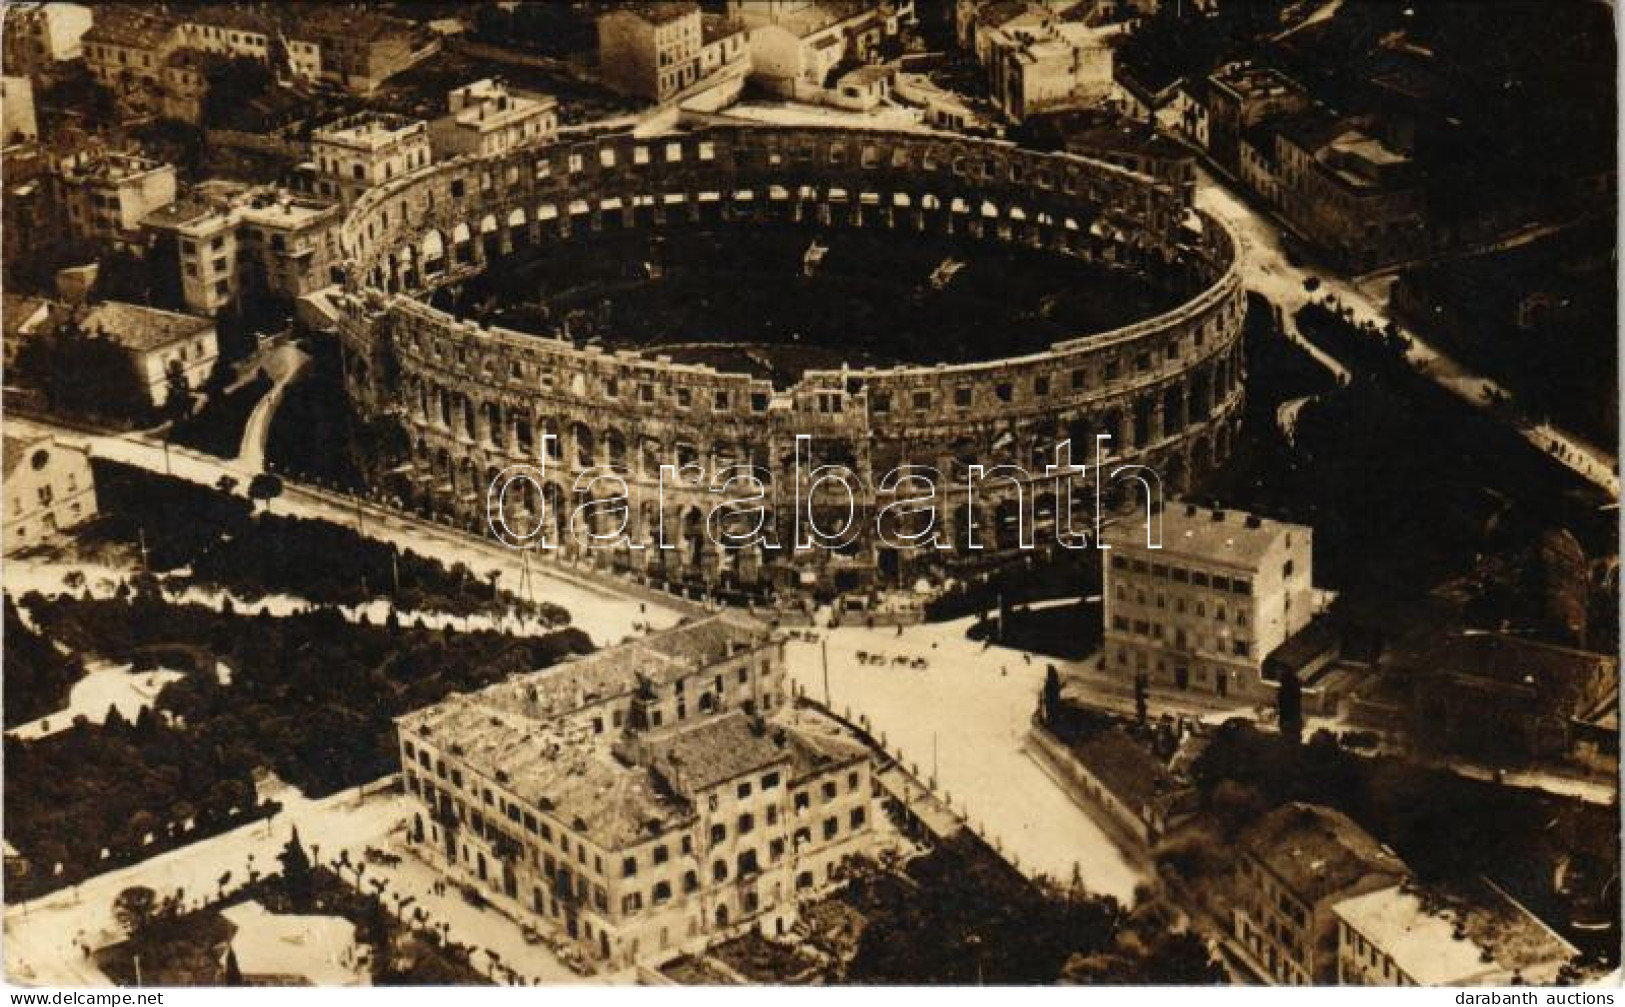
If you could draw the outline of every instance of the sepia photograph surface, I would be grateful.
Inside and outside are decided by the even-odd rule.
[[[241,987],[520,986],[1618,986],[1621,945],[1616,17],[1612,0],[775,0],[341,3],[4,3],[0,8],[3,704],[4,982],[13,989]]]

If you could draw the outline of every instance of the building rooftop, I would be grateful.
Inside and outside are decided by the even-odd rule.
[[[343,6],[332,4],[317,4],[303,7],[289,32],[296,37],[337,38],[352,43],[369,43],[381,41],[396,36],[409,36],[417,33],[419,28],[410,22],[364,7]]]
[[[1227,64],[1214,71],[1208,78],[1210,83],[1245,98],[1278,96],[1301,90],[1297,83],[1278,70],[1270,67],[1260,66],[1245,59]]]
[[[1274,132],[1303,150],[1313,154],[1321,150],[1334,139],[1348,129],[1348,120],[1324,107],[1315,107],[1300,112],[1274,117],[1268,120]]]
[[[1177,782],[1161,761],[1119,726],[1100,731],[1071,749],[1074,755],[1101,783],[1111,794],[1136,813],[1155,798],[1175,788]]]
[[[51,304],[44,299],[6,292],[0,302],[0,320],[3,324],[3,335],[9,341],[31,333],[37,325],[51,316]]]
[[[1160,513],[1162,551],[1253,568],[1279,540],[1294,535],[1310,538],[1313,532],[1309,527],[1261,517],[1237,510],[1209,509],[1169,499]],[[1137,518],[1109,526],[1104,534],[1110,545],[1145,548],[1145,527]]]
[[[93,307],[80,319],[79,326],[86,334],[111,338],[127,348],[138,351],[157,349],[213,328],[213,322],[205,318],[116,301],[107,301]]]
[[[1618,681],[1618,664],[1614,656],[1533,641],[1514,636],[1489,632],[1468,634],[1456,633],[1437,635],[1410,657],[1417,666],[1439,673],[1475,679],[1524,690],[1544,708],[1576,712],[1587,705],[1597,692]]]
[[[693,726],[651,741],[648,749],[651,768],[662,774],[679,793],[696,793],[790,759],[786,732],[777,732],[765,722],[737,710],[720,716],[696,721]]]
[[[1344,891],[1370,876],[1388,876],[1396,882],[1408,873],[1404,864],[1345,814],[1323,806],[1294,802],[1271,811],[1245,833],[1240,845],[1264,865],[1299,899],[1311,905]]]
[[[313,130],[312,143],[328,143],[359,147],[376,148],[393,142],[401,136],[416,131],[427,131],[425,121],[394,113],[368,111],[344,117]]]
[[[102,5],[97,8],[92,25],[83,36],[83,43],[99,43],[134,48],[153,48],[164,40],[176,27],[176,23],[169,17],[141,10],[129,5]]]
[[[277,21],[259,8],[237,4],[204,4],[200,5],[188,5],[182,8],[182,20],[186,23],[246,31],[264,35],[275,35],[280,30]]]
[[[609,850],[634,844],[675,827],[693,816],[690,795],[772,766],[783,766],[792,780],[820,768],[867,756],[865,748],[840,734],[833,724],[801,711],[785,710],[767,721],[736,710],[622,743],[622,734],[571,716],[597,703],[631,694],[645,680],[685,674],[772,638],[765,627],[745,617],[725,612],[540,671],[519,675],[476,692],[452,695],[439,703],[397,718],[402,736],[431,738],[475,771],[508,789],[521,800],[555,816]]]
[[[1123,117],[1078,116],[1072,119],[1063,118],[1059,126],[1065,136],[1065,145],[1069,152],[1083,154],[1098,152],[1128,153],[1151,158],[1170,160],[1194,160],[1194,155],[1189,149],[1144,121]]]
[[[510,122],[556,107],[558,103],[552,96],[515,94],[499,83],[486,79],[458,88],[451,93],[449,100],[450,114],[458,125],[484,130],[500,128]]]
[[[689,817],[693,809],[645,768],[624,763],[615,757],[607,744],[595,744],[592,736],[559,724],[547,724],[486,701],[485,693],[454,695],[436,705],[401,718],[401,731],[412,730],[441,742],[470,767],[512,791],[523,802],[553,814],[600,845],[611,849],[636,843]]]
[[[742,33],[744,28],[741,22],[722,15],[706,14],[702,16],[702,40],[706,45],[728,37]]]
[[[50,434],[25,434],[8,428],[0,438],[0,445],[3,445],[3,467],[0,472],[8,475],[14,471],[30,453],[34,449],[51,441]]]
[[[77,182],[120,182],[151,172],[163,170],[173,170],[172,166],[160,161],[132,153],[103,151],[87,149],[76,152],[59,162],[60,171],[67,180]]]
[[[671,23],[699,12],[699,4],[688,0],[671,0],[671,2],[650,2],[636,3],[616,9],[637,17],[653,25],[663,25]]]
[[[1576,949],[1511,898],[1486,881],[1448,890],[1422,889],[1403,883],[1338,902],[1333,912],[1395,960],[1397,966],[1421,985],[1551,984],[1564,964],[1577,955]]]

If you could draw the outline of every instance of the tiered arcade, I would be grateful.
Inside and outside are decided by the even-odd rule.
[[[1229,232],[1150,177],[1075,156],[1024,151],[1006,144],[931,133],[713,124],[657,136],[598,134],[484,159],[456,159],[398,179],[359,198],[341,235],[349,266],[341,334],[350,393],[366,414],[396,414],[410,436],[413,502],[483,530],[487,489],[496,473],[521,461],[548,467],[541,495],[520,487],[513,522],[544,514],[564,555],[583,552],[564,526],[576,506],[575,473],[609,463],[628,473],[628,545],[591,552],[596,562],[672,582],[748,585],[821,583],[837,588],[902,581],[953,563],[996,561],[1016,548],[1013,485],[990,482],[974,507],[949,505],[938,515],[956,550],[890,550],[870,531],[840,551],[719,550],[705,533],[706,516],[719,500],[703,488],[659,487],[659,466],[697,463],[710,472],[745,461],[766,469],[771,516],[791,542],[797,435],[811,437],[812,461],[848,464],[870,490],[897,464],[930,465],[943,475],[945,498],[964,502],[968,465],[1022,464],[1037,477],[1023,496],[1039,534],[1055,522],[1056,498],[1044,465],[1065,463],[1055,445],[1070,438],[1073,461],[1093,461],[1082,446],[1110,433],[1113,463],[1149,465],[1171,494],[1229,455],[1243,398],[1242,326],[1246,304]],[[928,242],[944,234],[965,235],[1138,270],[1195,292],[1176,309],[1113,331],[1078,334],[1036,354],[1000,359],[998,334],[989,334],[987,360],[972,364],[807,371],[787,389],[757,377],[662,359],[657,350],[608,349],[468,323],[428,306],[425,294],[467,278],[528,245],[571,240],[590,253],[592,234],[617,229],[659,230],[680,223],[746,227],[765,222],[907,231]],[[974,520],[980,550],[965,551],[967,523]],[[669,548],[655,548],[663,519]]]

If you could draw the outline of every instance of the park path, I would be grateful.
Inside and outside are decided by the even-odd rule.
[[[246,423],[236,463],[243,470],[256,474],[265,471],[265,449],[271,422],[287,390],[309,364],[311,359],[295,342],[284,342],[266,354],[261,364],[273,381],[272,386],[255,406]]]

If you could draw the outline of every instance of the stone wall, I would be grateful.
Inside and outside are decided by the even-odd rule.
[[[1172,494],[1227,457],[1240,416],[1244,379],[1240,337],[1245,306],[1230,235],[1219,222],[1189,209],[1177,192],[1145,175],[1072,155],[1039,153],[952,135],[715,123],[657,137],[600,133],[485,159],[457,159],[402,178],[361,196],[342,229],[348,272],[341,330],[350,392],[365,411],[397,415],[410,434],[414,502],[484,528],[488,487],[498,472],[519,462],[546,468],[540,483],[514,486],[512,525],[547,525],[561,554],[585,552],[570,533],[574,507],[619,485],[582,486],[575,475],[594,465],[614,465],[626,481],[628,543],[590,551],[595,561],[669,582],[855,586],[902,582],[964,562],[985,562],[1018,549],[1014,513],[1024,511],[1038,543],[1055,527],[1060,502],[1045,465],[1094,463],[1094,437],[1111,436],[1106,469],[1148,465]],[[1110,332],[1077,334],[1040,353],[968,364],[808,371],[788,389],[745,374],[673,362],[652,351],[609,350],[460,321],[416,299],[520,248],[613,229],[657,229],[676,221],[748,225],[769,221],[973,236],[1136,270],[1201,291],[1174,310]],[[791,550],[796,500],[808,497],[808,470],[823,462],[847,464],[869,491],[899,464],[929,466],[944,489],[937,519],[950,547],[893,550],[872,533],[880,502],[868,491],[859,502],[861,535],[842,550]],[[758,466],[780,549],[718,550],[703,530],[720,497],[704,487],[660,486],[659,466],[690,464],[712,474],[735,463]],[[825,529],[839,528],[847,500],[840,491],[812,496],[811,510]],[[1032,477],[985,479],[970,506],[971,466],[1022,465]],[[601,513],[585,523],[614,530],[621,515]],[[798,436],[809,438],[806,463],[795,466]]]

